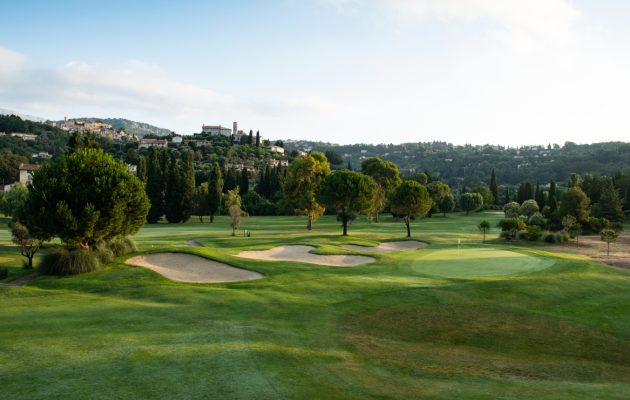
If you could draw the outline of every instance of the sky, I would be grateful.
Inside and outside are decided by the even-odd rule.
[[[443,141],[459,144],[484,144],[519,145],[575,142],[630,141],[630,2],[622,0],[353,0],[143,1],[139,0],[49,1],[22,0],[2,3],[0,31],[0,107],[52,119],[79,117],[118,117],[145,122],[186,134],[200,132],[202,124],[231,126],[235,120],[243,130],[259,130],[265,138],[302,139],[340,143],[389,143]]]

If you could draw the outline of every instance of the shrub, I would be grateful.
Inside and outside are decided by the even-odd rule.
[[[115,240],[108,243],[107,246],[112,253],[114,257],[116,257],[131,253],[137,251],[137,248],[134,241],[127,237],[123,237],[125,238],[120,238]]]
[[[6,267],[0,267],[0,279],[4,279],[8,277],[8,268]]]
[[[95,271],[100,268],[100,262],[96,252],[82,249],[75,249],[69,250],[62,247],[58,247],[50,250],[43,256],[39,266],[40,272],[45,275],[58,275],[63,276]]]
[[[521,211],[521,206],[516,202],[512,202],[508,203],[503,206],[503,210],[506,218],[511,218],[518,217]]]
[[[536,225],[542,228],[546,226],[546,220],[541,213],[537,212],[530,217],[529,216],[528,223],[530,225]]]
[[[543,240],[547,243],[554,244],[558,242],[558,234],[553,232],[547,232],[544,234],[544,238]]]
[[[526,229],[526,224],[519,218],[511,218],[509,219],[505,219],[500,221],[498,225],[502,230],[502,235],[500,236],[509,239],[517,239],[518,237],[519,231],[522,231]]]
[[[114,257],[114,253],[113,252],[109,247],[105,246],[98,246],[94,251],[94,253],[99,260],[101,264],[106,264],[112,261]]]
[[[539,240],[542,235],[542,230],[540,226],[535,225],[531,225],[526,228],[526,230],[524,234],[524,238],[529,241],[535,241]]]

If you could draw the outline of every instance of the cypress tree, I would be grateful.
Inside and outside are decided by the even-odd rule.
[[[496,170],[492,169],[491,176],[490,184],[489,188],[494,198],[494,202],[495,204],[499,204],[498,186],[497,183],[495,171]]]
[[[256,132],[256,136],[255,143],[256,147],[259,147],[260,145],[260,135],[259,131]]]
[[[214,222],[214,217],[220,208],[224,184],[222,171],[218,164],[215,162],[209,174],[208,181],[208,199],[210,218],[210,222]]]
[[[146,184],[147,180],[147,161],[146,157],[142,156],[140,156],[138,160],[136,174],[139,179],[144,183]]]
[[[147,166],[147,180],[145,189],[151,205],[147,217],[147,222],[152,224],[157,223],[163,214],[164,206],[164,172],[162,166],[162,153],[165,151],[160,151],[156,148],[151,148]]]
[[[254,131],[250,130],[248,140],[248,144],[251,145],[253,144],[253,132]]]
[[[353,170],[352,165],[350,161],[348,161],[347,168],[347,169],[351,171]]]
[[[192,214],[194,206],[195,184],[195,175],[193,157],[192,151],[188,150],[183,153],[180,173],[181,175],[180,179],[181,201],[181,222],[186,222]]]
[[[227,172],[225,176],[224,191],[225,194],[227,191],[235,189],[238,185],[238,174],[234,167],[230,167]]]
[[[182,221],[182,215],[181,211],[182,203],[181,167],[179,161],[174,153],[171,153],[170,158],[168,173],[166,196],[166,205],[165,214],[166,218],[169,223],[178,223]]]
[[[550,208],[551,213],[556,211],[558,207],[557,202],[557,193],[556,184],[554,180],[550,180],[550,189],[548,195],[547,204]]]
[[[505,189],[505,193],[504,204],[507,204],[511,202],[510,192],[509,187],[506,186]]]
[[[246,167],[245,166],[241,172],[241,175],[239,184],[240,192],[243,196],[247,194],[249,191],[249,180],[248,171]]]
[[[538,182],[536,186],[535,200],[538,204],[540,209],[542,209],[545,205],[545,199],[544,190],[543,190],[540,188]]]

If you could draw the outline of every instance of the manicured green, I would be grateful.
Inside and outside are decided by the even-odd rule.
[[[351,236],[343,237],[334,216],[323,216],[311,232],[304,230],[304,219],[297,217],[244,217],[241,228],[251,230],[252,237],[232,236],[228,217],[217,217],[214,224],[146,225],[135,237],[140,252],[186,251],[266,274],[263,280],[226,284],[188,284],[172,282],[149,270],[124,265],[120,257],[99,272],[69,277],[39,277],[24,287],[0,287],[0,397],[4,399],[110,399],[114,398],[215,399],[416,399],[626,399],[630,397],[630,273],[571,254],[552,253],[545,247],[499,241],[497,223],[504,213],[473,213],[466,215],[437,216],[413,222],[414,239],[431,243],[425,249],[373,255],[378,262],[355,268],[334,268],[290,262],[266,262],[236,258],[235,254],[244,249],[267,249],[283,244],[310,244],[323,253],[362,254],[341,249],[338,244],[376,245],[380,241],[405,239],[401,224],[388,217],[370,225],[364,216],[352,221]],[[10,240],[4,225],[0,225],[0,265],[8,265],[14,275],[20,270],[16,249],[4,247]],[[482,245],[482,233],[476,228],[483,219],[493,227]],[[185,242],[194,238],[206,247],[188,247]]]

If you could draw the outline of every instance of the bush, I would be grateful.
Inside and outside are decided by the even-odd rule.
[[[108,247],[106,246],[98,246],[94,251],[94,253],[99,260],[101,264],[106,264],[110,262],[114,259],[114,254],[112,250]]]
[[[75,249],[71,250],[61,247],[50,249],[43,257],[39,265],[40,272],[45,275],[58,275],[63,276],[95,271],[100,269],[101,264],[98,256],[95,251],[80,249]]]
[[[542,230],[540,226],[535,225],[531,225],[526,228],[526,230],[524,234],[524,238],[529,241],[535,241],[539,240],[542,235]]]
[[[570,237],[570,236],[567,232],[563,231],[559,232],[545,232],[543,240],[547,243],[552,243],[550,244],[559,243],[563,243],[568,241]]]
[[[127,237],[123,237],[125,238],[120,238],[115,240],[108,243],[107,246],[112,253],[114,257],[118,257],[127,254],[137,251],[137,248],[134,241]]]
[[[537,212],[530,217],[529,216],[528,223],[530,225],[536,225],[542,228],[546,226],[547,221],[546,220],[541,213]]]
[[[0,279],[4,279],[8,277],[8,268],[6,267],[0,267]]]

